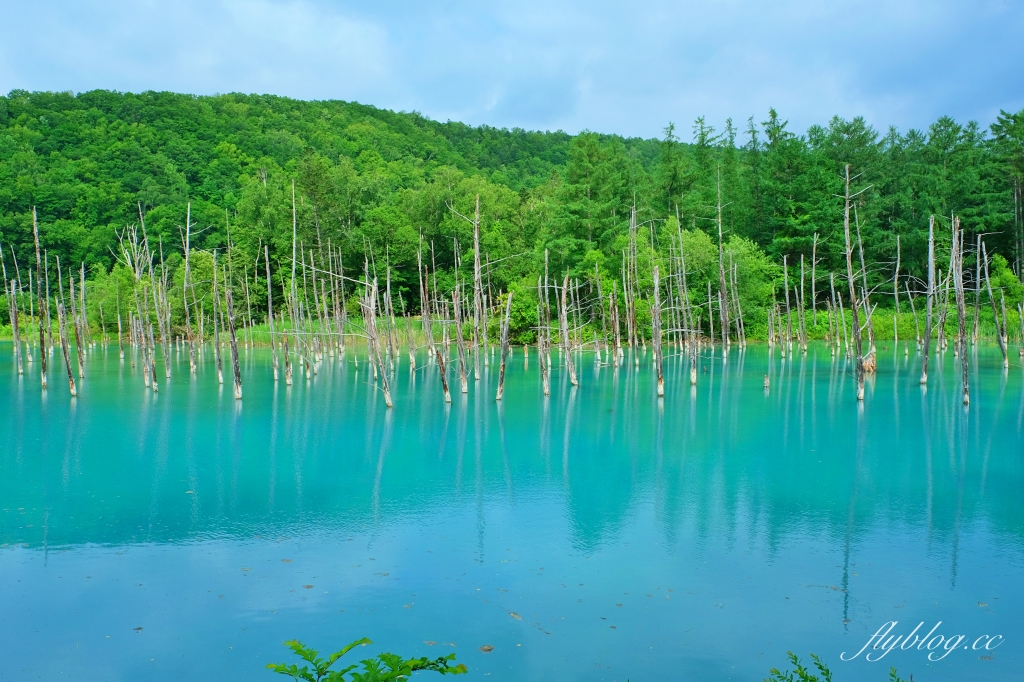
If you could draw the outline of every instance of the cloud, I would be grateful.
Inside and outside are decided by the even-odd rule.
[[[749,115],[760,121],[772,105],[799,130],[832,117],[864,115],[874,126],[925,127],[942,114],[989,123],[1000,109],[1024,108],[1024,74],[1017,67],[1024,55],[1024,8],[1013,2],[840,0],[830,3],[802,1],[705,0],[568,3],[560,1],[397,3],[333,2],[326,0],[184,0],[174,3],[85,0],[78,2],[22,3],[0,0],[0,9],[8,19],[0,33],[0,89],[169,89],[202,94],[231,91],[266,92],[310,99],[345,99],[471,123],[574,131],[585,129],[653,137],[672,119],[683,129],[699,114],[720,126],[728,116],[741,125]]]

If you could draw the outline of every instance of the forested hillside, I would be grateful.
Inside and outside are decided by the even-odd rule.
[[[591,279],[596,265],[614,275],[620,268],[631,208],[635,205],[649,262],[665,255],[677,213],[694,249],[716,244],[719,209],[726,242],[743,267],[738,285],[746,306],[766,304],[785,256],[790,265],[817,256],[818,294],[827,289],[827,272],[845,272],[842,226],[843,168],[850,163],[859,195],[856,211],[871,286],[893,280],[899,247],[900,275],[911,283],[926,277],[928,219],[937,215],[938,243],[948,250],[950,215],[960,216],[966,233],[968,276],[977,235],[983,235],[989,253],[994,253],[992,278],[1013,307],[1020,300],[1021,184],[1024,177],[1024,112],[1003,115],[989,127],[942,118],[923,131],[877,131],[861,119],[832,121],[800,133],[773,110],[743,123],[668,125],[660,140],[629,139],[589,132],[574,135],[474,127],[340,101],[306,102],[279,97],[234,94],[204,97],[167,93],[12,93],[0,99],[0,236],[9,277],[16,257],[21,268],[34,261],[31,209],[37,209],[42,247],[66,269],[85,263],[92,277],[103,278],[114,265],[118,230],[144,216],[148,238],[172,272],[180,264],[187,204],[191,204],[192,247],[207,252],[232,246],[231,262],[250,276],[266,243],[276,273],[291,268],[293,185],[298,239],[305,253],[340,249],[346,268],[361,272],[365,253],[379,267],[388,262],[399,291],[417,307],[417,247],[449,282],[455,239],[463,250],[472,247],[471,226],[457,214],[472,215],[475,196],[481,197],[482,248],[493,288],[535,283],[548,251],[550,272]],[[717,270],[709,262],[705,279],[717,283]],[[693,287],[705,286],[698,271]]]

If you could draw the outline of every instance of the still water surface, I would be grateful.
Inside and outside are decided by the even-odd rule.
[[[542,396],[535,353],[525,368],[521,348],[509,365],[504,401],[495,403],[496,365],[445,406],[434,365],[410,374],[405,356],[393,382],[395,409],[386,409],[363,361],[327,359],[314,381],[274,386],[268,351],[250,351],[243,356],[245,401],[218,385],[210,356],[191,379],[185,354],[176,355],[173,379],[153,395],[115,348],[94,350],[76,401],[53,370],[50,392],[42,398],[35,364],[18,378],[8,344],[0,344],[0,650],[4,680],[275,680],[266,663],[289,660],[281,641],[294,637],[325,650],[368,635],[377,650],[432,656],[455,652],[476,680],[760,680],[791,651],[821,654],[841,680],[884,680],[891,664],[916,680],[1017,680],[1024,677],[1024,370],[1015,357],[1006,373],[994,347],[972,351],[972,404],[962,408],[952,352],[940,355],[927,391],[918,386],[919,358],[885,342],[862,409],[856,403],[851,368],[820,345],[787,361],[761,345],[733,351],[727,364],[703,356],[698,388],[692,392],[676,360],[669,360],[666,398],[655,399],[652,368],[628,361],[616,371],[581,357],[581,385],[574,391],[556,369],[550,398]],[[843,661],[892,619],[899,622],[891,634],[906,634],[919,622],[937,634],[968,637],[941,661],[929,661],[924,650],[895,650],[879,662]],[[983,635],[1004,637],[998,649],[964,649]]]

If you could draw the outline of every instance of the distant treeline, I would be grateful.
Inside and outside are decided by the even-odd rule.
[[[153,253],[162,255],[169,282],[179,280],[186,207],[191,204],[191,248],[225,257],[230,236],[233,277],[248,280],[253,301],[267,295],[256,274],[267,244],[278,298],[291,271],[294,191],[297,240],[306,259],[338,258],[355,277],[363,271],[365,258],[378,273],[390,265],[394,289],[413,311],[419,310],[418,249],[442,290],[451,290],[455,242],[468,263],[472,261],[472,226],[458,214],[471,216],[480,195],[481,247],[489,290],[530,289],[547,266],[552,278],[566,274],[583,282],[600,275],[618,279],[634,205],[641,235],[636,267],[642,294],[654,262],[669,258],[678,218],[683,230],[694,299],[707,296],[707,282],[717,289],[718,211],[726,247],[740,265],[737,284],[743,309],[753,311],[782,296],[783,256],[796,279],[802,256],[809,278],[813,255],[818,300],[829,297],[829,273],[846,274],[842,224],[844,166],[850,163],[859,195],[855,206],[869,285],[883,307],[891,307],[898,255],[901,295],[924,293],[929,215],[936,215],[938,253],[949,253],[951,215],[960,217],[965,236],[965,279],[973,287],[975,245],[980,234],[991,257],[991,278],[1012,311],[1021,300],[1020,265],[1024,243],[1020,194],[1024,175],[1024,112],[1004,113],[988,128],[941,118],[924,131],[876,131],[861,118],[832,120],[798,135],[776,112],[715,128],[701,117],[686,131],[670,123],[659,141],[592,133],[534,132],[434,122],[417,113],[398,113],[354,103],[233,94],[206,97],[152,92],[138,94],[95,91],[82,94],[15,91],[0,99],[0,238],[9,279],[20,266],[23,292],[34,257],[31,209],[37,209],[41,246],[48,253],[51,276],[58,256],[64,269],[85,266],[97,283],[116,273],[117,231],[143,217]]]

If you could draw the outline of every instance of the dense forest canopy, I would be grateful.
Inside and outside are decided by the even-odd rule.
[[[969,246],[982,234],[993,259],[993,278],[1013,302],[1019,301],[1022,249],[1021,188],[1024,177],[1024,112],[1004,113],[988,128],[943,117],[924,130],[878,132],[862,119],[834,119],[799,135],[774,109],[739,126],[731,120],[719,129],[700,117],[687,128],[669,124],[658,141],[592,133],[534,132],[436,122],[416,113],[397,113],[355,103],[234,94],[204,97],[156,92],[138,94],[96,91],[81,94],[13,91],[0,99],[0,238],[8,267],[33,263],[32,210],[37,210],[42,247],[68,267],[85,266],[98,277],[115,267],[118,230],[143,218],[151,244],[159,245],[169,268],[179,264],[187,205],[191,206],[193,249],[225,252],[230,234],[233,263],[252,272],[266,243],[275,272],[290,268],[292,248],[292,194],[294,186],[298,238],[305,253],[340,249],[346,268],[361,272],[366,253],[378,268],[388,263],[399,290],[417,307],[417,249],[449,282],[455,239],[461,250],[472,249],[472,226],[458,214],[471,215],[480,196],[482,241],[491,286],[501,289],[534,283],[548,253],[550,271],[591,279],[596,268],[617,274],[633,206],[646,235],[643,246],[653,254],[666,249],[679,220],[696,263],[717,247],[717,217],[720,206],[725,239],[743,268],[740,294],[756,305],[771,292],[763,284],[781,276],[777,265],[816,258],[819,278],[845,269],[842,223],[843,166],[850,163],[858,192],[856,211],[871,285],[892,281],[898,247],[902,277],[926,279],[928,219],[937,215],[940,243],[949,244],[949,216],[960,216]]]

